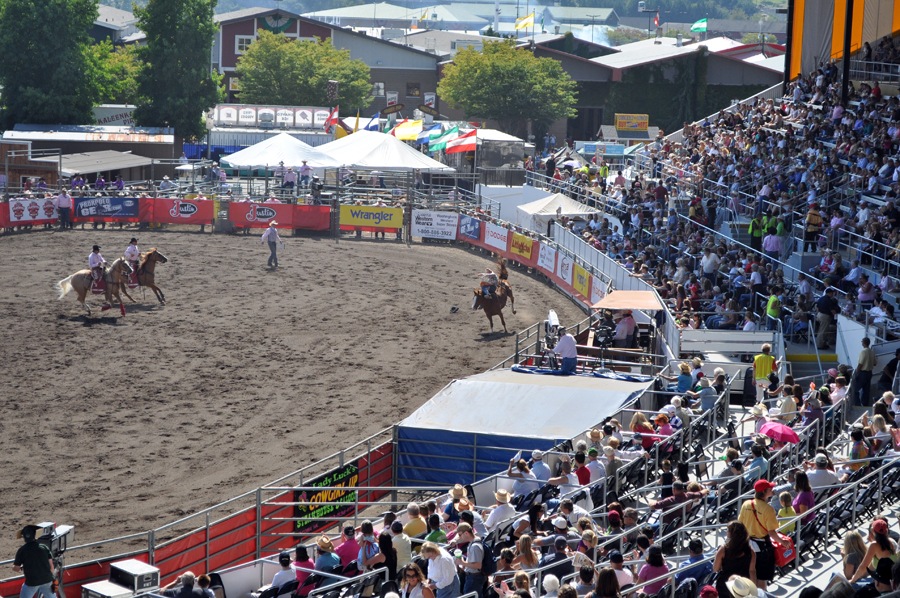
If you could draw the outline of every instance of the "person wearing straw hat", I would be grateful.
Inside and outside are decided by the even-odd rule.
[[[499,489],[494,494],[497,503],[489,509],[485,510],[482,515],[487,515],[485,522],[485,526],[488,531],[493,530],[495,526],[502,522],[511,518],[517,513],[514,508],[510,503],[511,495],[509,491],[505,489]]]
[[[277,249],[279,243],[283,249],[284,244],[280,237],[276,228],[278,224],[275,220],[271,220],[268,227],[261,237],[260,244],[267,243],[271,252],[267,263],[269,268],[274,270],[278,268]]]
[[[315,569],[318,571],[331,571],[341,566],[341,561],[339,556],[335,554],[335,548],[332,541],[327,536],[323,535],[316,538],[316,547],[317,557],[315,561]]]

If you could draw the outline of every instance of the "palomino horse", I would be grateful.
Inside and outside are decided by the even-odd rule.
[[[502,311],[506,304],[508,299],[512,309],[512,313],[515,314],[514,297],[512,288],[505,279],[501,279],[496,292],[490,297],[484,297],[480,289],[475,290],[475,300],[473,305],[473,309],[482,308],[490,323],[491,332],[494,333],[493,318],[495,315],[499,316],[505,332],[508,332]]]
[[[125,316],[125,308],[120,295],[120,289],[127,275],[132,272],[132,268],[124,258],[117,258],[107,270],[104,277],[105,285],[104,291],[105,299],[103,310],[109,309],[112,297],[115,297],[119,304],[122,316]],[[86,301],[86,297],[92,288],[92,281],[91,270],[83,269],[58,282],[56,286],[59,295],[57,299],[61,299],[73,289],[77,294],[77,299],[83,306],[90,316],[91,310]]]
[[[141,258],[136,274],[137,285],[143,287],[149,287],[154,293],[161,304],[165,304],[165,297],[162,291],[155,284],[155,278],[154,273],[156,263],[165,263],[169,260],[155,248],[151,248],[148,252],[142,254]],[[124,282],[120,290],[129,298],[134,301],[128,293]]]

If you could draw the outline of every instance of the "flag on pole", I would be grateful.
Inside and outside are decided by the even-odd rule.
[[[365,130],[376,131],[380,130],[380,112],[376,112],[364,128]]]
[[[354,133],[358,131],[359,130],[360,112],[358,108],[356,119],[353,130]]]
[[[708,21],[707,17],[702,19],[698,20],[691,26],[690,31],[693,32],[707,32],[708,28]]]
[[[515,21],[515,30],[527,29],[529,27],[533,28],[534,24],[535,12],[530,13],[530,14],[520,18]]]
[[[429,143],[432,139],[436,139],[442,135],[442,126],[439,124],[435,124],[430,127],[422,130],[418,135],[416,139],[416,144],[419,145]]]
[[[429,142],[429,151],[437,151],[445,149],[448,142],[455,139],[459,136],[459,131],[458,126],[454,126],[442,135],[434,139]]]
[[[654,17],[654,25],[657,29],[658,28],[660,24],[660,14],[658,9]]]
[[[339,106],[335,106],[330,113],[324,124],[324,129],[327,133],[332,126],[337,124],[339,119]]]
[[[426,9],[422,14],[419,19],[420,22],[425,21],[427,18],[428,13],[428,9]]]
[[[477,128],[447,143],[445,153],[449,154],[470,151],[475,151],[477,146]]]

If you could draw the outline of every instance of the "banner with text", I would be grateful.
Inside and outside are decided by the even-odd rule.
[[[275,220],[281,228],[291,228],[293,223],[293,205],[280,203],[262,204],[247,202],[231,202],[229,206],[229,220],[237,227],[264,228],[268,226],[270,221]]]
[[[537,266],[541,269],[548,275],[554,274],[556,270],[556,250],[552,247],[544,243],[539,243],[539,249]]]
[[[332,520],[322,520],[322,518],[340,518],[353,517],[357,493],[355,489],[359,482],[359,459],[339,467],[310,481],[304,481],[301,486],[329,488],[331,489],[318,491],[308,490],[294,492],[294,502],[299,504],[295,505],[294,515],[296,519],[294,532],[300,534],[312,534],[337,524]],[[318,503],[349,503],[344,505]]]
[[[9,226],[29,224],[42,224],[56,221],[58,216],[55,206],[54,198],[14,198],[9,200],[8,211],[7,209]]]
[[[402,208],[371,206],[340,205],[340,227],[362,227],[382,229],[398,229],[403,227],[403,213]]]
[[[132,219],[137,219],[139,215],[139,203],[137,198],[131,197],[103,196],[99,197],[92,197],[74,198],[74,218],[91,219],[97,218]]]
[[[591,305],[595,304],[605,297],[607,293],[607,283],[604,283],[600,278],[596,276],[592,278],[590,299]]]
[[[485,223],[485,237],[484,241],[487,246],[503,251],[506,251],[508,243],[509,230],[501,226],[491,223]]]
[[[590,274],[581,266],[576,263],[573,269],[573,278],[572,285],[575,290],[585,298],[589,297],[590,287]]]
[[[511,239],[510,251],[515,254],[521,257],[525,260],[529,262],[531,261],[534,247],[534,241],[530,237],[514,232]]]
[[[459,222],[459,238],[464,237],[474,241],[480,241],[481,237],[482,221],[473,217],[464,215],[460,215]]]
[[[153,199],[152,221],[159,223],[188,224],[210,224],[214,217],[214,200],[194,200],[159,198]]]
[[[569,257],[564,255],[558,260],[557,275],[566,285],[572,287],[572,281],[574,261]]]
[[[458,214],[454,212],[445,212],[426,210],[417,210],[413,209],[412,213],[411,236],[416,237],[450,240],[455,240],[457,231],[458,221]]]

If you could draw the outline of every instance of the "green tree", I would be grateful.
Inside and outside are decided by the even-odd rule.
[[[146,34],[147,44],[139,49],[139,56],[143,64],[138,79],[139,99],[135,113],[135,121],[144,126],[172,126],[177,134],[185,138],[198,138],[206,132],[202,114],[222,98],[221,79],[211,71],[210,57],[212,44],[217,28],[212,16],[217,0],[149,0],[144,8],[134,7],[140,29]]]
[[[329,106],[336,103],[348,110],[365,108],[371,101],[371,87],[369,67],[362,61],[351,59],[349,51],[336,48],[328,41],[291,40],[283,35],[260,30],[256,39],[238,61],[237,73],[240,78],[240,98],[245,103],[268,103],[282,105],[314,105]],[[327,95],[327,83],[331,79],[339,82],[339,94],[337,100],[330,100]]]
[[[138,84],[137,79],[140,68],[140,63],[137,56],[138,52],[138,46],[131,45],[117,48],[108,40],[88,47],[86,53],[89,65],[88,76],[97,91],[97,103],[137,104],[138,99]]]
[[[90,41],[88,33],[98,13],[97,0],[0,0],[0,79],[2,87],[2,122],[8,127],[16,123],[49,124],[82,124],[92,122],[92,110],[95,94],[86,76],[88,66],[85,53]]]
[[[501,129],[511,134],[522,136],[527,133],[527,122],[532,121],[534,130],[544,130],[557,119],[575,117],[576,84],[555,59],[536,57],[526,49],[517,49],[511,41],[485,43],[482,51],[467,48],[457,53],[452,64],[447,67],[438,86],[438,94],[452,106],[464,110],[467,118],[485,118],[497,121]]]

